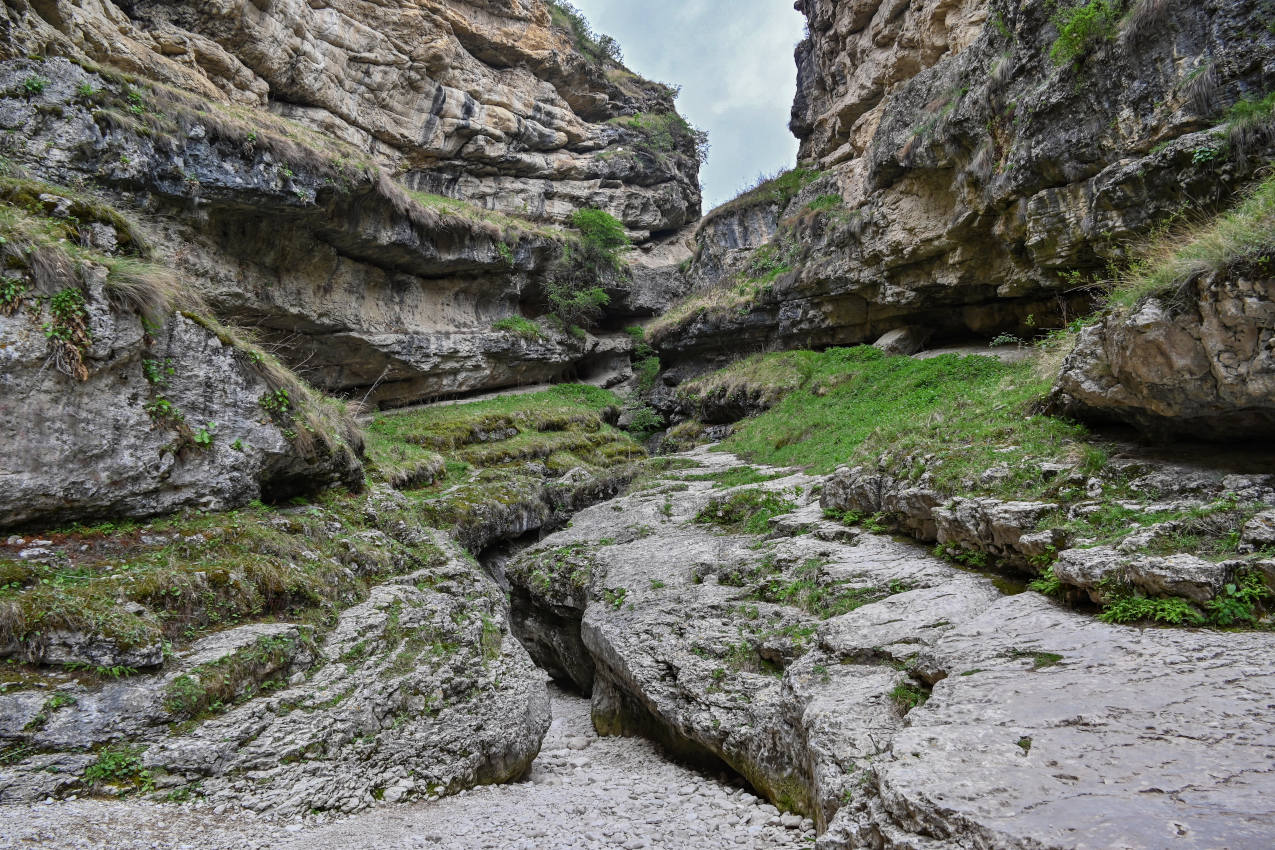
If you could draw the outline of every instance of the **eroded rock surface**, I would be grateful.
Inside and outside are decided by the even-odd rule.
[[[568,378],[621,378],[632,343],[626,335],[582,336],[550,320],[546,286],[576,234],[567,226],[576,210],[595,207],[614,214],[643,249],[637,273],[605,279],[613,322],[652,315],[685,288],[667,241],[699,216],[697,136],[674,111],[672,90],[637,77],[568,33],[544,2],[306,5],[24,2],[7,7],[0,49],[0,119],[12,174],[75,188],[127,209],[159,258],[206,298],[220,318],[254,327],[281,357],[325,390],[385,406]],[[544,317],[535,331],[522,321]]]
[[[455,793],[478,785],[507,782],[523,775],[535,757],[550,720],[544,676],[509,632],[500,592],[479,567],[439,540],[452,554],[442,562],[375,587],[365,602],[346,609],[318,646],[294,626],[246,626],[203,640],[161,675],[125,679],[94,690],[69,688],[54,707],[48,691],[16,690],[0,694],[0,732],[15,758],[0,771],[0,799],[7,803],[32,802],[84,790],[83,769],[95,761],[94,755],[71,750],[124,740],[160,789],[194,786],[214,806],[234,805],[283,817],[317,810],[356,811],[376,802]],[[225,671],[238,654],[257,649],[242,685],[248,696],[266,681],[277,688],[220,714],[199,701],[202,680]],[[263,645],[279,658],[272,666],[261,661]],[[192,717],[198,722],[188,729],[179,722]]]
[[[306,444],[264,412],[260,402],[276,390],[249,356],[191,319],[174,314],[164,326],[145,328],[142,316],[114,305],[105,289],[106,269],[95,266],[87,271],[84,313],[91,342],[78,357],[83,374],[69,374],[54,367],[57,356],[44,330],[55,321],[34,296],[50,297],[56,292],[32,290],[19,310],[0,316],[0,426],[9,449],[0,454],[0,527],[44,522],[153,516],[186,507],[223,511],[265,496],[281,499],[340,483],[361,487],[363,467],[355,454],[358,439],[347,433],[318,433]],[[140,666],[157,663],[151,656],[121,658],[102,648],[94,664]],[[45,281],[46,289],[81,286],[77,276],[67,273]],[[49,661],[83,659],[84,653],[58,654],[53,639],[46,654]],[[206,444],[194,439],[202,430]]]
[[[905,847],[977,844],[1024,847],[1257,845],[1273,837],[1265,795],[1275,784],[1275,770],[1261,741],[1272,732],[1265,705],[1275,685],[1268,635],[1110,626],[1032,593],[1005,595],[988,579],[952,566],[911,545],[867,532],[835,542],[807,534],[815,521],[775,519],[770,539],[724,532],[695,519],[723,515],[723,504],[742,489],[761,489],[797,509],[812,502],[812,478],[794,473],[731,491],[679,476],[707,476],[735,465],[728,456],[700,451],[687,456],[704,466],[670,474],[643,491],[585,510],[566,528],[520,557],[535,560],[565,548],[589,547],[594,566],[582,584],[581,638],[596,666],[593,713],[600,730],[653,735],[688,756],[729,764],[779,805],[808,813],[820,824],[820,847]],[[1242,688],[1233,677],[1235,657],[1247,659]]]
[[[1124,255],[1128,242],[1183,207],[1218,209],[1269,159],[1268,137],[1222,150],[1229,104],[1271,89],[1270,60],[1275,44],[1256,5],[1221,1],[1139,2],[1107,38],[1095,38],[1073,62],[1050,58],[1057,32],[1054,3],[947,0],[908,3],[805,0],[797,5],[810,21],[809,37],[797,49],[798,87],[791,128],[801,140],[800,164],[819,180],[780,205],[759,194],[752,213],[733,208],[718,226],[700,228],[699,235],[704,290],[753,289],[746,299],[711,298],[661,327],[656,339],[667,362],[689,362],[730,352],[870,343],[889,330],[922,326],[939,338],[990,338],[1004,331],[1025,338],[1088,311],[1089,303],[1078,283]],[[733,223],[752,219],[773,222],[767,257],[755,268],[718,261],[739,243]]]
[[[1186,435],[1211,440],[1256,439],[1270,434],[1275,422],[1275,281],[1269,271],[1255,265],[1242,265],[1195,277],[1173,296],[1147,298],[1133,309],[1115,312],[1082,330],[1078,343],[1062,366],[1050,403],[1061,413],[1082,419],[1131,423],[1156,436]]]

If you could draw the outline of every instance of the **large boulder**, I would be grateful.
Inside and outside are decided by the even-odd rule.
[[[1255,265],[1244,264],[1196,277],[1171,297],[1148,297],[1130,311],[1116,311],[1082,330],[1077,345],[1065,361],[1053,391],[1052,404],[1058,411],[1081,419],[1132,424],[1156,436],[1185,435],[1211,440],[1266,438],[1275,430],[1275,277]]]

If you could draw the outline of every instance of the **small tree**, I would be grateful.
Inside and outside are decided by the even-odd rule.
[[[603,210],[587,208],[575,211],[570,221],[580,235],[579,242],[567,246],[562,259],[545,284],[545,294],[552,312],[565,329],[577,326],[586,328],[595,326],[609,300],[603,284],[620,276],[625,268],[622,254],[631,244],[622,222]]]

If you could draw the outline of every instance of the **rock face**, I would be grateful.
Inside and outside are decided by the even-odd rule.
[[[938,341],[1010,333],[1027,337],[1088,310],[1083,284],[1109,260],[1123,258],[1124,244],[1182,207],[1216,208],[1269,158],[1268,139],[1222,151],[1213,128],[1235,101],[1269,91],[1274,36],[1267,31],[1258,5],[1220,0],[1143,2],[1108,33],[1088,43],[1074,60],[1056,61],[1050,56],[1057,34],[1054,3],[947,0],[908,3],[801,0],[811,34],[797,49],[799,84],[791,127],[801,140],[800,163],[819,179],[774,212],[763,195],[755,218],[778,221],[761,274],[722,267],[715,259],[732,248],[731,228],[700,228],[706,277],[693,279],[705,291],[661,327],[654,340],[667,362],[691,361],[730,352],[870,343],[887,331],[910,325],[932,330]],[[719,297],[742,286],[755,290],[742,300]]]
[[[695,163],[670,150],[650,152],[643,133],[610,120],[640,113],[672,113],[672,92],[634,76],[613,62],[586,56],[542,0],[486,0],[474,4],[442,1],[378,3],[342,0],[317,7],[299,0],[261,4],[240,0],[212,5],[196,2],[22,2],[7,6],[7,55],[62,55],[110,65],[193,92],[213,102],[267,108],[338,137],[403,171],[408,186],[473,201],[481,206],[562,221],[583,205],[609,210],[635,231],[673,230],[697,218],[699,198]]]
[[[1114,312],[1082,330],[1077,346],[1063,364],[1050,404],[1060,413],[1084,420],[1129,422],[1157,436],[1187,435],[1212,440],[1259,438],[1269,435],[1275,427],[1275,280],[1269,270],[1243,265],[1196,277],[1172,299],[1152,296],[1131,310]]]
[[[30,296],[10,315],[0,315],[0,427],[9,449],[0,455],[0,526],[156,515],[187,507],[222,511],[262,497],[280,499],[341,483],[360,489],[363,469],[355,453],[359,445],[351,423],[324,425],[306,441],[261,407],[275,390],[247,352],[221,342],[216,333],[178,314],[159,327],[144,325],[141,316],[113,305],[105,289],[106,269],[96,265],[88,270],[84,313],[92,340],[82,354],[83,378],[51,368],[54,358],[45,331],[54,321],[47,308]],[[81,292],[78,278],[54,276],[49,297],[59,290]],[[105,654],[101,666],[146,666],[157,661],[110,658]],[[306,403],[294,388],[293,403]]]
[[[440,538],[451,556],[442,562],[373,588],[367,600],[344,611],[319,646],[314,644],[310,627],[269,624],[242,626],[199,641],[161,675],[133,677],[92,689],[67,688],[60,703],[50,703],[47,692],[26,690],[0,694],[0,736],[21,755],[37,750],[53,752],[0,770],[0,801],[32,801],[82,788],[79,774],[94,758],[60,751],[127,739],[160,788],[195,784],[214,805],[231,803],[286,816],[322,809],[348,812],[368,807],[379,799],[398,801],[516,779],[528,770],[550,722],[545,679],[508,631],[503,600],[491,580]],[[207,719],[204,688],[235,670],[245,671],[228,703],[259,689],[266,695]],[[190,730],[174,724],[194,715],[200,721]]]
[[[730,765],[778,805],[809,814],[819,824],[819,848],[944,846],[1055,847],[1263,844],[1271,839],[1269,794],[1275,775],[1259,741],[1271,732],[1266,705],[1275,686],[1268,635],[1120,627],[1104,624],[1033,594],[1004,595],[990,580],[945,564],[919,548],[868,532],[836,541],[805,533],[820,523],[805,519],[815,480],[797,473],[758,485],[798,510],[771,523],[775,531],[767,540],[715,530],[703,521],[736,492],[671,474],[647,489],[583,511],[569,527],[524,554],[523,589],[552,605],[568,603],[581,613],[580,636],[595,665],[594,722],[604,732],[641,732],[658,738],[687,756]],[[544,569],[564,550],[581,551],[592,554],[589,571]],[[695,452],[697,477],[723,472],[736,463],[720,453]],[[1217,663],[1217,653],[1254,660],[1237,691],[1230,665]],[[1215,712],[1228,705],[1226,722],[1219,726]]]
[[[33,178],[82,189],[132,210],[158,255],[194,284],[222,318],[250,326],[321,388],[386,406],[567,377],[600,379],[625,371],[628,336],[577,337],[543,322],[535,334],[494,327],[503,319],[538,318],[549,310],[543,285],[573,235],[561,227],[578,208],[599,208],[618,216],[638,243],[675,232],[700,214],[695,134],[674,111],[672,91],[580,51],[544,2],[340,4],[73,3],[62,1],[6,6],[0,125],[9,129],[6,157]],[[652,314],[683,289],[672,262],[609,285],[614,319]],[[27,55],[69,56],[34,62]],[[98,65],[128,70],[127,78]]]

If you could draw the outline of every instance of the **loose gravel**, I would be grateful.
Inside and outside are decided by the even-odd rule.
[[[436,801],[399,805],[387,804],[344,819],[321,815],[282,824],[247,811],[216,811],[200,804],[157,804],[139,801],[68,800],[0,811],[0,848],[162,850],[318,850],[373,847],[383,850],[597,850],[608,848],[667,850],[703,850],[710,847],[761,850],[813,847],[815,837],[811,821],[782,813],[726,777],[710,777],[670,761],[647,741],[630,738],[601,738],[592,730],[587,700],[553,690],[553,723],[526,782],[476,789]]]

